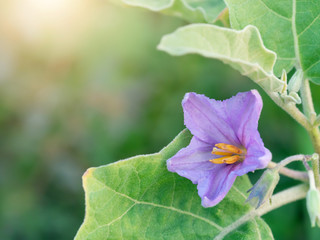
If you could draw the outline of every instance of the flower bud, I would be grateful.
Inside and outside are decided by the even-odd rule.
[[[273,169],[267,169],[256,183],[252,188],[247,191],[251,191],[249,196],[247,200],[245,201],[247,202],[252,206],[256,208],[259,208],[266,200],[270,199],[277,184],[278,184],[280,177],[278,171]]]
[[[307,208],[310,218],[312,227],[314,227],[316,222],[317,222],[317,224],[320,228],[320,194],[318,190],[316,189],[310,189],[307,194],[306,201],[307,199]]]
[[[301,69],[298,69],[291,78],[289,82],[288,87],[289,92],[298,92],[300,89],[303,78],[303,73]]]
[[[301,104],[301,99],[299,95],[295,92],[290,92],[288,95],[287,93],[286,91],[280,95],[281,97],[285,102],[286,103],[291,103],[289,102],[293,103],[292,102],[296,104]]]
[[[318,227],[320,227],[320,194],[319,190],[315,187],[314,180],[314,176],[312,171],[308,171],[308,173],[310,181],[310,188],[307,194],[306,198],[307,208],[311,222],[312,227],[314,227],[317,222]]]
[[[284,86],[281,92],[282,94],[287,92],[287,74],[285,69],[283,69],[282,72],[281,79],[284,83]]]

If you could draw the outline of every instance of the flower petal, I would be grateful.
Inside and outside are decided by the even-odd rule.
[[[257,169],[261,169],[266,168],[268,164],[271,160],[272,159],[272,155],[270,151],[266,148],[265,148],[261,138],[258,132],[258,130],[255,134],[255,136],[251,136],[250,142],[248,142],[246,148],[247,148],[247,152],[245,160],[241,163],[241,168],[238,169],[235,173],[239,176],[243,175],[249,172],[253,171]]]
[[[259,168],[265,168],[271,159],[271,154],[269,150],[265,148],[263,142],[257,129],[262,105],[262,101],[259,93],[255,90],[252,91],[238,94],[230,99],[223,101],[218,101],[193,93],[186,94],[182,103],[184,111],[185,124],[194,136],[191,141],[188,147],[180,150],[177,154],[167,161],[168,168],[169,170],[189,179],[194,183],[198,185],[198,193],[202,200],[203,207],[211,207],[219,203],[226,195],[237,177]],[[246,156],[243,162],[238,162],[231,164],[215,164],[208,161],[216,156],[211,154],[213,146],[217,143],[224,143],[246,148]]]
[[[263,103],[260,94],[255,90],[250,90],[252,91],[239,93],[235,96],[231,98],[224,101],[225,105],[225,111],[228,116],[229,122],[233,130],[236,134],[242,145],[246,147],[252,136],[254,134],[257,132],[258,122],[260,115]]]
[[[179,175],[187,178],[191,180],[194,184],[198,183],[198,180],[202,178],[208,174],[208,173],[215,165],[208,161],[214,156],[211,154],[212,146],[200,140],[195,137],[193,137],[190,143],[186,148],[182,148],[178,153],[171,158],[167,160],[167,167],[169,171],[178,173]]]
[[[212,146],[217,143],[226,143],[236,145],[240,145],[240,142],[231,126],[230,127],[229,120],[225,113],[224,106],[223,102],[212,99],[207,98],[206,96],[194,93],[187,93],[183,99],[182,104],[184,111],[184,120],[185,124],[192,134],[201,140],[208,143],[212,144]]]
[[[237,176],[234,172],[235,169],[239,168],[239,164],[233,164],[229,165],[223,164],[214,164],[215,167],[210,172],[206,177],[201,179],[198,183],[198,193],[202,200],[202,205],[205,207],[210,207],[214,206],[220,202],[226,195],[229,191],[233,184]]]
[[[239,93],[235,96],[229,99],[225,100],[225,107],[228,111],[230,122],[232,127],[236,133],[242,144],[246,148],[247,152],[246,157],[243,163],[241,163],[241,168],[234,173],[239,176],[240,176],[245,174],[256,169],[265,168],[271,160],[272,156],[269,150],[265,148],[263,142],[257,129],[260,115],[263,103],[260,94],[255,90],[248,91],[250,92]]]
[[[230,189],[237,175],[233,172],[238,169],[240,164],[214,164],[208,161],[214,156],[210,153],[212,149],[211,145],[204,142],[195,137],[193,137],[190,143],[187,147],[182,149],[175,155],[171,158],[167,160],[167,166],[169,171],[178,173],[178,174],[191,180],[194,184],[198,184],[198,193],[202,200],[202,205],[205,207],[211,207],[219,203],[223,199]]]

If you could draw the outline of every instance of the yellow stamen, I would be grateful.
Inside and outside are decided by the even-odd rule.
[[[229,156],[233,155],[233,153],[225,151],[222,150],[217,148],[213,148],[212,152],[211,153],[215,155],[220,155]]]
[[[217,143],[219,144],[216,144],[211,153],[217,157],[219,158],[217,158],[209,160],[211,162],[217,164],[224,164],[222,163],[228,164],[232,164],[240,160],[241,161],[243,161],[245,157],[246,153],[246,151],[245,149],[241,149],[237,147],[230,144],[221,143]]]
[[[232,156],[228,156],[214,159],[208,160],[211,162],[217,164],[221,164],[225,163],[228,164],[232,164],[238,161],[238,159],[239,161],[241,157],[238,155],[234,155]]]
[[[228,144],[223,143],[219,143],[214,145],[216,146],[214,147],[220,148],[218,149],[224,150],[230,152],[234,154],[241,154],[242,152],[243,151],[239,148],[235,146]]]

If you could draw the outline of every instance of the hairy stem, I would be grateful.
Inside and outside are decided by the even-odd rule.
[[[309,133],[311,137],[314,149],[316,153],[320,154],[320,134],[319,129],[318,127],[314,127],[310,133]],[[319,167],[319,159],[314,159],[312,162],[312,166],[315,178],[316,185],[319,189],[320,188],[320,184]]]
[[[285,111],[294,119],[307,130],[311,129],[311,125],[309,121],[301,111],[297,108],[293,102],[291,103],[286,103],[281,99],[277,93],[271,92],[267,92],[271,99],[280,107]]]
[[[310,121],[312,117],[314,114],[315,116],[315,112],[312,98],[309,81],[308,79],[304,78],[302,82],[300,91],[302,100],[302,104],[304,113],[307,117]]]
[[[282,167],[279,171],[279,173],[285,176],[292,178],[292,179],[299,180],[304,182],[308,182],[308,174],[306,172],[302,171],[293,170],[285,167]],[[270,162],[268,165],[268,168],[273,168],[277,166],[278,164],[274,162]]]
[[[292,202],[305,198],[306,195],[308,190],[308,185],[304,184],[300,184],[300,185],[287,189],[276,194],[271,197],[271,201],[264,204],[258,209],[254,209],[231,224],[223,229],[214,239],[215,240],[220,240],[222,239],[228,234],[239,227],[243,224],[250,220],[263,215],[275,209]]]
[[[294,161],[301,161],[306,158],[306,156],[302,154],[297,154],[299,155],[294,155],[286,158],[279,163],[277,165],[277,169],[279,169],[285,166]]]
[[[311,92],[309,82],[309,80],[304,78],[300,90],[303,107],[304,112],[307,117],[311,122],[312,128],[307,130],[310,136],[314,149],[316,153],[320,154],[320,132],[318,126],[314,126],[313,122],[314,124],[316,114],[314,108]],[[319,165],[319,159],[314,159],[312,162],[312,166],[314,174],[316,185],[319,189],[320,188],[320,184]]]
[[[275,209],[292,202],[305,198],[308,190],[309,188],[307,184],[301,184],[296,186],[295,186],[280,192],[272,196],[270,202],[267,202],[258,209],[256,210],[259,217]]]
[[[320,115],[318,115],[315,120],[314,125],[314,127],[318,127],[320,124]]]

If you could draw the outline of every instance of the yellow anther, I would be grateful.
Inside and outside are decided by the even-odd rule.
[[[246,153],[246,151],[244,148],[243,150],[233,145],[229,144],[222,143],[217,143],[219,144],[216,144],[211,153],[219,158],[208,160],[211,162],[217,164],[224,164],[222,163],[228,164],[232,164],[240,160],[241,161],[243,161],[245,157]]]
[[[232,156],[228,156],[214,159],[208,160],[211,162],[217,164],[221,164],[225,163],[228,164],[232,164],[236,162],[242,158],[238,155],[234,155]]]
[[[233,153],[225,151],[222,150],[214,147],[211,153],[215,155],[218,155],[229,156],[233,155]]]
[[[227,151],[233,154],[242,154],[242,150],[239,148],[233,145],[222,143],[217,143],[219,144],[215,144],[215,147],[219,148],[219,149]]]

